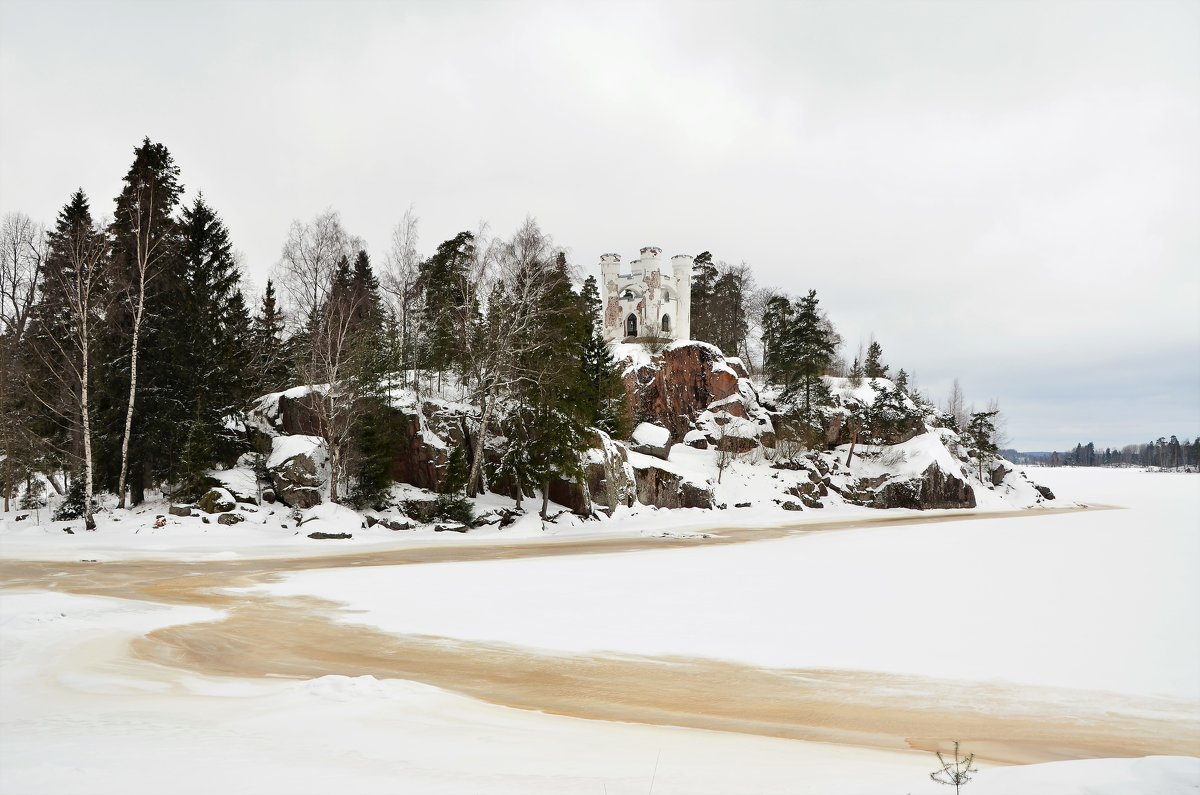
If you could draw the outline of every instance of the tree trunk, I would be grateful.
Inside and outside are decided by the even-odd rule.
[[[851,443],[845,464],[848,469],[850,466],[858,434],[856,432],[852,432],[851,437]]]
[[[126,497],[125,490],[128,467],[128,453],[131,429],[135,403],[137,380],[140,329],[144,310],[145,288],[145,279],[143,274],[140,281],[138,301],[135,311],[133,331],[132,337],[130,386],[122,444],[121,463],[118,485],[118,508],[126,508]]]
[[[84,511],[85,529],[94,531],[96,526],[93,513],[93,467],[89,397],[89,375],[90,365],[89,352],[90,344],[87,318],[85,314],[81,331],[83,340],[82,353],[80,408],[82,427],[84,478]]]
[[[329,448],[330,472],[330,501],[333,503],[339,503],[338,484],[338,479],[340,462],[339,445],[330,443]]]
[[[468,480],[466,492],[468,497],[475,497],[483,490],[482,475],[482,465],[485,453],[485,443],[487,430],[494,404],[485,393],[483,397],[483,409],[479,431],[474,447],[474,458]]]
[[[548,520],[549,491],[550,483],[550,479],[547,477],[542,484],[542,509],[541,507],[540,515],[543,521]]]

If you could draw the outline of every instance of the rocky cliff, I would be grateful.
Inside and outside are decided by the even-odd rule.
[[[829,450],[801,450],[793,441],[785,446],[777,433],[782,417],[773,395],[760,393],[738,360],[724,357],[714,345],[679,341],[651,355],[642,345],[616,345],[627,391],[633,439],[618,440],[593,430],[579,479],[552,479],[549,491],[551,501],[582,517],[613,516],[636,505],[670,508],[777,507],[794,512],[847,504],[875,508],[970,508],[999,499],[1026,506],[1054,498],[1005,461],[995,462],[982,482],[974,477],[955,434],[928,426],[914,413],[878,445],[859,445],[854,456],[848,456],[845,418],[871,401],[878,390],[829,378],[834,404],[826,411]],[[248,423],[260,440],[258,447],[271,452],[266,472],[275,496],[290,507],[309,507],[328,495],[326,465],[315,404],[320,391],[301,387],[260,398]],[[396,483],[434,492],[446,474],[451,450],[460,445],[469,450],[479,422],[479,408],[463,402],[397,389],[392,400],[395,440],[391,474]],[[488,485],[494,493],[515,498],[512,485],[496,478]],[[485,444],[489,465],[499,458],[501,438]]]

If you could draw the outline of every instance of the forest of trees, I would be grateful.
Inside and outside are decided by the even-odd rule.
[[[1131,444],[1118,448],[1097,449],[1093,443],[1077,444],[1072,450],[1036,455],[1016,453],[1023,459],[1022,463],[1038,463],[1051,466],[1155,467],[1173,469],[1183,468],[1200,469],[1200,438],[1180,441],[1177,436],[1173,435],[1140,444]]]
[[[485,227],[459,233],[421,255],[418,220],[410,210],[396,223],[386,256],[378,263],[332,210],[291,223],[276,268],[261,295],[248,296],[228,228],[201,192],[187,202],[179,168],[164,145],[146,139],[137,147],[110,216],[102,216],[82,189],[70,194],[49,230],[19,212],[7,215],[0,233],[0,486],[5,511],[18,491],[36,502],[44,482],[61,496],[62,518],[83,517],[90,528],[97,492],[115,494],[119,507],[141,504],[152,487],[174,499],[191,500],[212,485],[207,473],[258,452],[244,421],[256,396],[307,384],[307,400],[329,457],[331,500],[363,506],[377,503],[390,490],[390,463],[401,440],[391,402],[396,386],[445,395],[479,406],[480,420],[452,454],[443,485],[447,502],[479,494],[493,477],[513,484],[519,501],[540,491],[544,513],[550,477],[576,475],[593,426],[621,438],[631,430],[623,383],[600,325],[600,297],[594,277],[580,283],[562,248],[531,219],[506,238],[491,236]],[[848,366],[839,353],[843,341],[812,291],[796,299],[756,285],[749,266],[721,262],[705,251],[694,258],[692,338],[713,343],[777,387],[785,421],[779,435],[809,449],[820,447],[830,395],[823,376],[847,376],[855,389],[866,379],[891,377],[894,387],[874,383],[875,404],[856,409],[849,421],[856,441],[876,443],[918,418],[970,433],[979,417],[965,409],[958,384],[940,413],[902,369],[892,374],[875,339]],[[490,433],[503,444],[493,472],[484,468],[484,444]]]
[[[261,296],[248,300],[227,227],[201,194],[186,203],[179,169],[165,146],[146,139],[136,149],[111,217],[103,218],[82,190],[72,193],[48,231],[21,213],[10,214],[3,222],[0,279],[0,482],[5,511],[20,487],[35,500],[40,472],[64,499],[61,513],[92,523],[95,493],[115,493],[121,506],[140,504],[151,487],[160,487],[173,499],[190,499],[209,486],[205,473],[252,451],[243,421],[253,397],[299,384],[314,385],[311,400],[330,459],[332,500],[368,505],[391,487],[388,467],[397,439],[389,406],[392,386],[448,389],[482,407],[482,424],[468,449],[456,450],[451,463],[464,474],[448,488],[474,494],[483,488],[482,441],[505,403],[503,473],[527,492],[577,465],[588,426],[623,433],[624,388],[598,323],[599,293],[591,277],[578,290],[565,254],[531,219],[505,240],[464,230],[424,258],[417,253],[417,222],[410,212],[397,225],[386,261],[378,272],[362,241],[347,233],[335,211],[291,225],[275,275]]]

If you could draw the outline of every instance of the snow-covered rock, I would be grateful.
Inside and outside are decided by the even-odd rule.
[[[197,502],[197,507],[202,511],[208,514],[218,514],[233,510],[236,505],[235,497],[225,488],[213,488],[206,492]]]
[[[294,508],[310,508],[321,503],[323,490],[329,479],[328,461],[324,442],[320,437],[307,435],[276,436],[272,440],[272,449],[266,465],[278,498],[285,504]]]
[[[775,430],[770,414],[760,403],[757,393],[740,363],[732,365],[715,346],[704,342],[682,341],[666,346],[661,353],[652,355],[629,345],[618,346],[617,356],[624,354],[624,380],[634,420],[656,424],[668,430],[672,439],[683,439],[689,432],[698,428],[706,433],[709,442],[715,444],[716,425],[702,426],[700,419],[705,412],[718,412],[747,421],[752,445],[774,446]]]
[[[640,453],[668,461],[670,449],[672,445],[671,432],[666,428],[654,423],[644,422],[639,424],[633,433],[632,438],[633,445],[632,449]]]

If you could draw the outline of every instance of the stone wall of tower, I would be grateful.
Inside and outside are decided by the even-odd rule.
[[[687,255],[673,256],[668,264],[657,247],[643,247],[637,259],[623,266],[619,254],[604,254],[600,261],[605,337],[613,341],[623,341],[651,337],[685,340],[690,338],[690,291],[693,259]]]

